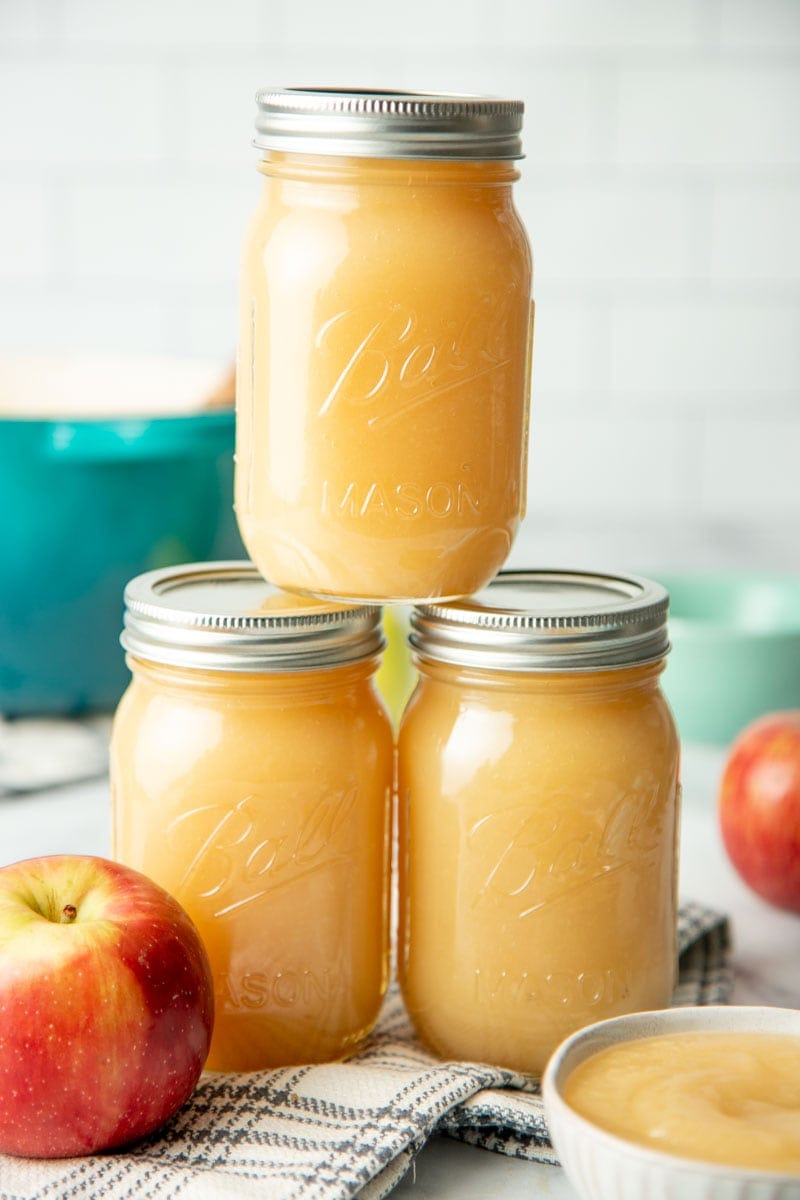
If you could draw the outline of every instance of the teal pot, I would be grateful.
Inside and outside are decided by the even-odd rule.
[[[0,714],[15,715],[76,712],[112,708],[126,685],[128,674],[118,639],[122,623],[124,584],[133,576],[149,569],[185,561],[244,557],[232,509],[234,413],[230,410],[164,418],[90,421],[5,419],[0,427]]]
[[[663,683],[684,740],[726,745],[751,721],[767,712],[800,707],[800,577],[750,574],[732,575],[700,574],[668,576],[655,574],[670,592],[670,633],[672,644]]]

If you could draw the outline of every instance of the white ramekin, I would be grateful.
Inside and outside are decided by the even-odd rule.
[[[708,1006],[671,1009],[627,1015],[600,1022],[573,1034],[552,1054],[541,1083],[550,1134],[561,1164],[581,1200],[800,1200],[800,1177],[763,1170],[723,1166],[654,1151],[606,1132],[572,1110],[563,1098],[563,1086],[570,1073],[589,1056],[611,1045],[633,1039],[681,1032],[757,1032],[800,1036],[800,1011],[792,1009],[734,1006]]]

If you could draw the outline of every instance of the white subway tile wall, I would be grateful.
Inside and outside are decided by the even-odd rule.
[[[517,94],[526,101],[526,146],[517,200],[535,245],[537,315],[528,514],[511,562],[642,569],[706,566],[800,570],[800,0],[437,0],[408,0],[404,6],[341,0],[145,0],[123,5],[101,0],[0,0],[0,353],[72,348],[216,355],[223,361],[235,355],[237,247],[259,184],[250,143],[254,89],[268,83],[303,82]]]

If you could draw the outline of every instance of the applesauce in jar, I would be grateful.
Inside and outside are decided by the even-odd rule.
[[[399,972],[406,1005],[422,1039],[442,1057],[486,1061],[538,1075],[556,1044],[577,1028],[609,1016],[668,1004],[676,970],[678,736],[659,683],[667,646],[665,589],[647,580],[569,572],[503,572],[480,594],[465,601],[416,607],[412,615],[411,640],[421,678],[401,723],[398,752],[400,901]]]
[[[530,248],[511,195],[520,151],[521,102],[481,98],[287,89],[259,93],[256,144],[262,151],[263,194],[245,239],[241,268],[240,337],[237,388],[236,513],[247,551],[264,576],[290,590],[355,599],[395,600],[465,595],[484,585],[505,560],[524,511],[532,322]]]
[[[352,1051],[374,1024],[387,983],[389,862],[393,743],[391,725],[372,683],[383,642],[379,609],[335,605],[285,594],[261,580],[249,563],[178,566],[138,577],[127,586],[124,643],[133,677],[114,720],[111,759],[114,853],[118,859],[144,872],[174,895],[193,918],[207,947],[215,983],[216,1019],[208,1065],[212,1069],[243,1070],[333,1059]]]

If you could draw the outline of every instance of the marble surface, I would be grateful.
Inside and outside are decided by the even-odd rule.
[[[724,754],[717,748],[690,746],[684,750],[681,850],[681,897],[711,904],[730,915],[734,934],[735,1003],[800,1007],[800,916],[778,911],[763,903],[742,884],[727,861],[716,826],[716,797]],[[574,1200],[575,1194],[560,1169],[510,1159],[443,1138],[434,1138],[419,1155],[411,1171],[392,1194],[398,1200],[515,1200],[545,1198]],[[0,797],[0,858],[4,863],[39,854],[68,852],[110,854],[108,779],[102,777],[57,788]]]

